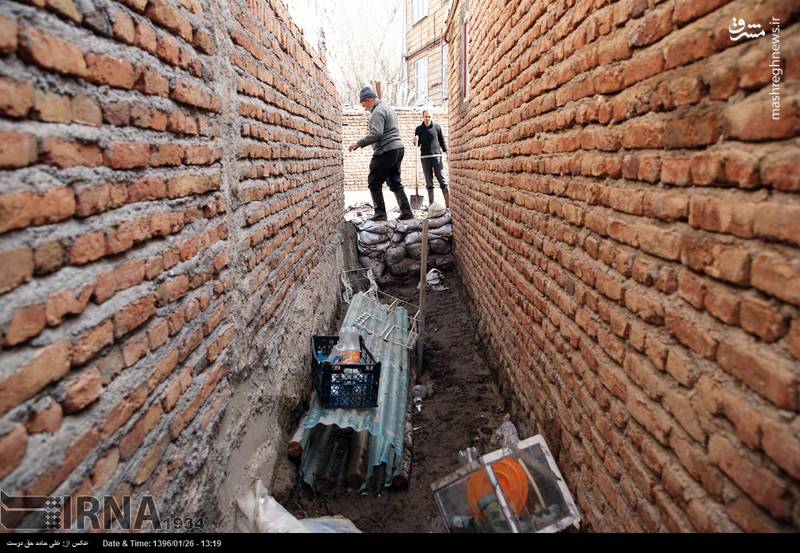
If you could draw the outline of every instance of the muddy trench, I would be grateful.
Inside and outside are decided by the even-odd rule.
[[[490,361],[480,347],[466,305],[466,292],[456,268],[451,267],[443,270],[447,291],[428,291],[422,375],[417,379],[433,392],[423,401],[420,413],[413,409],[413,460],[410,483],[407,490],[384,489],[377,492],[361,493],[343,486],[334,489],[314,490],[299,481],[297,468],[285,455],[277,468],[271,488],[276,499],[298,518],[340,515],[349,518],[362,532],[447,532],[432,493],[430,485],[458,468],[458,451],[472,445],[483,453],[494,450],[492,435],[505,416],[506,410],[490,369]],[[418,303],[417,281],[395,280],[381,286],[381,290],[405,301]]]

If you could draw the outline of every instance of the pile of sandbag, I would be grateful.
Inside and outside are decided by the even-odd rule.
[[[382,277],[387,270],[394,275],[404,275],[419,271],[419,261],[421,257],[422,220],[417,219],[384,221],[386,222],[363,221],[358,218],[349,219],[358,228],[358,253],[360,266],[372,269],[374,275],[378,278]],[[428,210],[429,230],[429,257],[433,266],[444,266],[450,259],[440,260],[435,256],[446,256],[451,253],[453,232],[450,212],[435,202]]]

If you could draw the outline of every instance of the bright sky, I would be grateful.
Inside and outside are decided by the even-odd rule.
[[[347,77],[354,74],[372,75],[380,72],[372,67],[379,57],[400,68],[404,49],[403,32],[403,0],[286,0],[293,20],[304,30],[307,40],[317,46],[320,28],[324,31],[327,46],[328,66],[332,77],[342,92]]]

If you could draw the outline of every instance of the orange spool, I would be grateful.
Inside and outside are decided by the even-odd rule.
[[[524,470],[516,459],[508,457],[491,464],[498,482],[509,505],[515,515],[519,515],[527,503],[529,490],[528,483]],[[473,516],[484,522],[485,518],[478,504],[482,498],[495,492],[486,472],[482,469],[468,478],[468,500]]]

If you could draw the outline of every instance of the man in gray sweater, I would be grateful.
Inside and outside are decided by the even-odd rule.
[[[375,209],[375,213],[371,220],[378,221],[386,221],[386,210],[382,190],[383,183],[388,182],[389,189],[394,192],[401,213],[398,219],[412,219],[414,216],[401,182],[401,165],[404,155],[404,147],[401,141],[397,116],[392,108],[378,98],[370,86],[365,86],[360,93],[360,102],[363,107],[371,112],[368,135],[349,147],[350,152],[371,144],[374,150],[368,177],[368,184]]]

